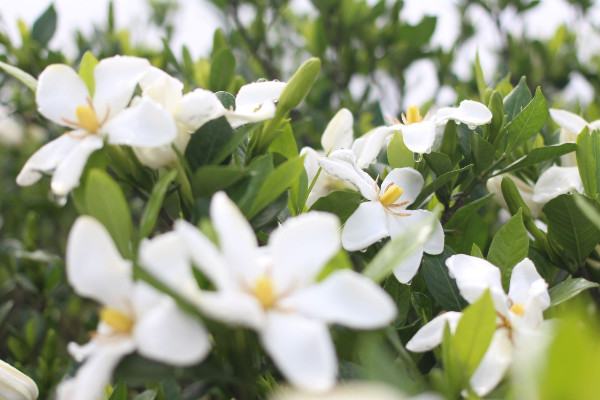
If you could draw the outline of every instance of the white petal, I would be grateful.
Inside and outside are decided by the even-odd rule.
[[[378,200],[375,182],[368,174],[360,169],[356,164],[356,159],[351,150],[338,150],[333,152],[327,157],[323,157],[319,158],[319,165],[329,174],[337,178],[347,182],[355,186],[363,195],[366,199],[373,201]]]
[[[133,94],[137,84],[144,75],[150,65],[146,59],[128,56],[114,56],[100,61],[94,70],[95,85],[95,89],[93,101],[94,109],[99,120],[105,119],[109,120],[122,111],[129,103]]]
[[[352,114],[348,109],[342,108],[335,115],[328,124],[322,136],[321,141],[322,148],[324,149],[325,153],[343,148],[350,148],[353,138],[353,118]]]
[[[267,325],[261,333],[261,341],[263,346],[283,375],[293,385],[301,389],[309,391],[324,391],[332,388],[335,382],[337,370],[337,362],[334,347],[328,329],[324,323],[305,318],[299,315],[270,312],[267,318]]]
[[[313,211],[287,220],[282,224],[271,234],[268,245],[273,257],[273,264],[272,277],[277,287],[282,289],[292,286],[298,288],[313,282],[318,274],[329,260],[341,249],[340,224],[338,219],[334,214]]]
[[[73,225],[69,234],[66,250],[66,266],[67,278],[70,284],[79,295],[91,298],[105,305],[118,308],[125,311],[129,310],[129,298],[132,288],[132,269],[131,262],[122,258],[108,232],[101,223],[89,216],[80,216]]]
[[[265,323],[265,313],[262,305],[255,296],[239,291],[226,291],[205,292],[196,304],[203,314],[209,317],[223,322],[229,325],[248,327],[257,330],[261,329]]]
[[[511,277],[509,290],[508,294],[511,300],[516,303],[521,303],[523,306],[528,300],[532,293],[532,285],[536,282],[541,281],[543,287],[545,284],[546,290],[536,294],[540,298],[540,303],[545,309],[549,307],[550,303],[550,298],[547,289],[547,284],[537,271],[535,266],[531,260],[526,257],[513,268]]]
[[[347,270],[340,270],[331,274],[324,281],[297,292],[277,305],[283,309],[290,308],[306,316],[326,322],[339,324],[356,329],[373,329],[382,327],[390,323],[396,317],[396,306],[390,296],[371,280],[353,271]]]
[[[454,332],[462,315],[460,312],[451,311],[442,314],[436,317],[422,327],[417,332],[406,345],[406,349],[413,352],[424,352],[429,351],[441,344],[443,340],[443,334],[447,323],[452,334]]]
[[[39,392],[36,384],[31,378],[9,364],[1,360],[0,361],[0,395],[2,395],[5,400],[34,400],[38,398]]]
[[[490,344],[479,365],[470,379],[471,388],[480,396],[484,396],[493,390],[503,378],[510,365],[512,358],[513,350],[509,335],[508,329],[497,329]]]
[[[586,121],[578,115],[565,110],[555,109],[549,109],[550,115],[554,122],[567,131],[577,135],[588,125]]]
[[[455,278],[458,287],[462,297],[470,303],[474,303],[488,288],[489,290],[496,310],[502,314],[507,316],[508,308],[508,300],[502,287],[500,270],[489,262],[480,258],[461,254],[450,256],[445,262],[449,270],[450,277]]]
[[[591,131],[592,130],[596,130],[600,129],[600,120],[597,120],[590,122],[588,125]]]
[[[338,190],[350,189],[354,190],[354,187],[328,174],[325,170],[321,169],[319,175],[314,183],[311,190],[306,199],[306,205],[309,209],[319,198],[326,196],[332,192]],[[322,154],[308,147],[304,147],[300,152],[300,156],[304,156],[304,166],[307,173],[309,186],[311,184],[320,168],[318,161]]]
[[[186,127],[189,131],[193,132],[209,121],[220,117],[224,115],[225,109],[215,94],[209,90],[201,89],[197,89],[184,95],[182,99],[175,110],[174,116],[177,121]]]
[[[150,67],[139,82],[144,97],[148,97],[162,105],[168,112],[172,114],[182,98],[183,83],[159,69],[155,67]]]
[[[136,323],[133,334],[139,353],[144,356],[155,360],[178,366],[187,366],[196,364],[206,357],[210,349],[210,343],[207,331],[199,322],[181,311],[172,299],[166,297],[161,303],[152,309],[145,312]]]
[[[389,173],[381,184],[381,193],[383,194],[388,186],[395,185],[404,191],[396,203],[398,203],[409,201],[403,208],[413,203],[423,188],[424,182],[422,175],[419,172],[412,168],[396,168],[389,172]]]
[[[450,119],[467,124],[472,130],[476,126],[486,124],[490,122],[492,118],[492,113],[484,104],[469,100],[463,100],[457,108],[450,107],[439,109],[435,116],[436,125],[443,125],[446,121]]]
[[[36,94],[36,101],[39,112],[47,118],[56,123],[63,126],[75,127],[75,125],[65,122],[64,119],[74,122],[78,121],[75,111],[78,106],[89,106],[90,94],[84,82],[72,68],[63,64],[54,64],[47,67],[39,76]]]
[[[29,158],[18,175],[16,179],[17,184],[23,186],[32,185],[42,177],[42,173],[47,173],[53,171],[60,161],[64,159],[81,140],[80,138],[73,137],[68,134],[64,134],[44,145]]]
[[[394,275],[398,281],[404,284],[408,284],[416,274],[421,263],[423,255],[423,248],[421,247],[406,258],[399,263],[393,270]]]
[[[102,148],[104,144],[102,138],[96,135],[90,135],[80,140],[62,160],[58,164],[53,174],[51,182],[51,189],[54,194],[58,196],[65,196],[76,187],[78,186],[81,175],[90,156],[93,152]]]
[[[423,121],[421,122],[414,123],[407,125],[397,125],[401,130],[404,143],[408,149],[415,153],[429,153],[435,140],[436,130],[434,121]]]
[[[579,172],[577,167],[565,167],[553,166],[542,173],[535,185],[534,189],[533,200],[541,205],[560,195],[574,191],[581,193],[583,192],[583,187]]]
[[[108,137],[108,143],[142,147],[155,147],[171,143],[177,137],[177,126],[172,116],[163,108],[157,103],[147,98],[141,98],[135,105],[121,112],[105,124],[101,129]]]
[[[193,299],[201,294],[193,274],[191,260],[185,244],[180,234],[176,232],[167,232],[150,239],[142,241],[139,252],[139,261],[141,266],[157,279],[186,298]]]
[[[423,247],[425,253],[434,255],[443,252],[445,239],[444,232],[440,221],[436,220],[434,223],[434,229],[429,238],[425,243]],[[414,211],[419,211],[418,209]]]
[[[177,136],[173,142],[168,144],[156,147],[134,147],[132,148],[139,161],[144,165],[154,169],[158,169],[161,167],[174,165],[179,159],[178,155],[174,148],[181,154],[183,154],[191,138],[190,133],[178,126]]]
[[[214,285],[219,290],[237,287],[226,260],[214,244],[199,231],[195,226],[184,220],[177,220],[174,225],[174,229],[181,237],[191,258],[195,266],[199,268]]]
[[[235,111],[226,110],[225,114],[231,126],[235,128],[249,122],[259,122],[271,118],[275,115],[275,102],[279,97],[286,84],[285,82],[267,81],[269,82],[258,82],[245,85],[241,87],[236,97],[236,107]]]
[[[531,213],[534,218],[538,218],[541,214],[541,206],[533,200],[534,189],[532,185],[527,183],[526,182],[511,174],[507,173],[508,174],[503,174],[490,178],[486,183],[487,190],[494,195],[494,200],[502,207],[508,211],[508,207],[501,192],[501,182],[504,177],[510,178],[515,184],[521,196],[526,204],[530,209]]]
[[[389,127],[383,126],[373,129],[354,141],[351,148],[356,157],[356,163],[359,168],[366,168],[371,164],[375,162],[382,148],[390,137],[394,130]]]
[[[424,219],[431,218],[432,214],[430,211],[424,210],[409,210],[399,209],[398,212],[411,215],[395,215],[390,213],[386,213],[386,217],[390,236],[393,237],[400,235],[413,226],[422,224]],[[424,244],[423,248],[426,253],[431,254],[438,254],[442,252],[444,247],[444,236],[443,229],[439,221],[435,221],[433,231],[430,236]]]
[[[361,203],[357,209],[348,219],[344,225],[342,232],[342,244],[345,249],[349,251],[355,251],[364,249],[370,245],[390,235],[387,224],[386,213],[382,205],[377,201]]]
[[[230,200],[224,192],[217,192],[212,199],[210,209],[211,220],[218,235],[220,247],[234,278],[252,287],[257,279],[264,273],[263,268],[257,263],[258,255],[256,237],[250,225],[236,205]]]

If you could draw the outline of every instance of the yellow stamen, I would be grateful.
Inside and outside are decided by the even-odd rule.
[[[524,308],[522,304],[520,303],[515,303],[510,307],[510,311],[517,315],[522,316],[523,316],[524,312]]]
[[[275,295],[275,291],[272,282],[270,278],[266,276],[262,276],[256,280],[253,291],[254,294],[261,303],[265,309],[267,309],[273,306],[276,300]]]
[[[87,131],[95,134],[100,126],[97,119],[94,111],[91,107],[85,106],[78,106],[76,109],[76,115],[78,122],[81,127]]]
[[[132,331],[133,325],[133,320],[127,315],[116,309],[109,307],[103,307],[100,311],[100,320],[111,327],[115,331],[119,333],[128,333]]]
[[[417,106],[411,106],[407,109],[407,113],[406,115],[402,114],[402,118],[405,125],[408,125],[414,123],[421,122],[423,119]]]
[[[403,194],[403,190],[396,185],[393,185],[388,187],[380,198],[380,201],[383,206],[389,206],[396,202],[401,196]]]

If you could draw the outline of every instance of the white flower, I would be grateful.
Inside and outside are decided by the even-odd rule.
[[[10,400],[34,400],[38,398],[39,392],[36,384],[32,379],[4,361],[0,360],[0,398]]]
[[[354,154],[348,150],[339,150],[327,157],[320,158],[319,163],[326,172],[355,186],[368,201],[361,203],[358,208],[347,220],[342,230],[342,244],[345,249],[351,251],[361,250],[386,237],[394,237],[402,233],[411,226],[420,222],[431,215],[430,211],[422,210],[407,210],[408,206],[416,199],[422,188],[424,183],[422,176],[416,170],[409,168],[394,169],[386,177],[382,183],[380,188],[374,180],[357,166]],[[433,233],[424,246],[398,265],[394,270],[394,274],[399,281],[403,283],[409,282],[417,272],[423,253],[438,254],[443,251],[444,243],[444,236],[441,224],[437,222]]]
[[[235,101],[235,110],[225,110],[225,115],[232,127],[236,128],[247,123],[254,122],[260,122],[274,117],[276,108],[275,104],[285,87],[286,82],[274,81],[261,81],[248,84],[241,87],[236,96]]]
[[[56,196],[64,196],[77,186],[84,167],[90,154],[103,147],[104,137],[111,144],[145,147],[155,147],[171,142],[176,134],[175,122],[160,105],[146,98],[141,100],[134,106],[126,109],[137,84],[149,65],[147,60],[134,57],[121,57],[117,56],[101,60],[94,69],[95,89],[92,96],[85,83],[71,67],[61,64],[55,64],[48,67],[40,74],[36,94],[36,100],[40,114],[58,124],[73,130],[46,144],[30,157],[17,177],[17,183],[24,186],[33,184],[40,179],[43,173],[52,173],[51,189]]]
[[[479,258],[460,254],[450,257],[446,261],[451,277],[455,278],[462,297],[470,303],[474,303],[486,290],[490,292],[497,315],[497,327],[490,344],[479,365],[470,379],[471,388],[480,396],[486,395],[501,381],[512,362],[514,355],[524,343],[529,343],[532,337],[544,335],[543,312],[550,304],[547,284],[537,271],[534,265],[527,257],[515,266],[512,272],[508,296],[502,288],[500,270],[489,262]],[[406,345],[407,349],[414,352],[423,352],[431,350],[442,342],[443,333],[447,323],[453,333],[463,313],[447,312],[435,318],[420,329]]]
[[[10,111],[7,107],[0,105],[0,143],[7,147],[13,147],[15,148],[21,146],[25,138],[25,130],[23,124],[12,116]]]
[[[340,384],[332,390],[325,393],[308,393],[290,389],[286,389],[275,391],[270,399],[273,400],[443,400],[443,398],[437,394],[433,393],[423,393],[419,395],[409,397],[404,395],[393,387],[387,385],[379,382],[350,381]]]
[[[286,221],[272,233],[268,245],[259,248],[254,232],[239,210],[224,193],[220,192],[213,196],[210,209],[211,219],[218,236],[219,249],[192,225],[182,220],[175,223],[175,233],[183,238],[192,261],[214,284],[216,291],[205,291],[198,295],[198,289],[183,288],[184,296],[189,299],[196,298],[203,312],[208,316],[230,324],[247,326],[257,331],[262,345],[286,379],[296,386],[306,390],[319,391],[330,389],[334,384],[337,371],[337,363],[334,346],[327,328],[328,323],[338,323],[352,328],[369,329],[385,326],[395,317],[396,309],[390,297],[375,283],[353,271],[341,270],[332,273],[319,283],[317,278],[323,267],[340,250],[339,221],[331,214],[312,212]],[[187,266],[177,260],[173,272],[167,271],[174,264],[165,259],[159,260],[148,257],[141,265],[172,288],[184,274],[192,274],[189,261],[186,272],[181,271]]]
[[[193,365],[203,359],[208,353],[210,346],[207,332],[201,324],[180,311],[174,300],[142,282],[133,280],[132,263],[121,257],[104,226],[91,217],[83,216],[77,219],[70,232],[67,246],[66,265],[68,281],[79,295],[96,300],[103,305],[97,330],[88,343],[82,346],[70,342],[68,350],[78,362],[84,362],[73,378],[69,378],[60,384],[57,390],[58,400],[94,400],[99,398],[115,367],[123,356],[136,350],[143,356],[177,366]]]
[[[502,179],[506,177],[510,178],[515,184],[524,202],[529,208],[531,212],[531,216],[535,219],[540,216],[542,212],[540,204],[533,200],[534,190],[533,185],[528,183],[509,173],[498,175],[487,180],[486,186],[489,193],[493,194],[494,200],[502,207],[506,210],[509,210],[502,193],[501,186]]]

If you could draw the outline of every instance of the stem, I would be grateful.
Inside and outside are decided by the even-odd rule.
[[[179,191],[182,197],[182,200],[185,206],[188,210],[192,210],[195,202],[190,183],[185,170],[182,164],[178,161],[175,165],[177,171],[177,175],[174,180],[180,185]]]

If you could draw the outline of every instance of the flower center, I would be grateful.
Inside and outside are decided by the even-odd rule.
[[[392,185],[387,187],[384,193],[380,197],[380,203],[384,206],[389,206],[395,203],[401,196],[403,194],[403,190],[396,185]]]
[[[92,133],[96,133],[100,125],[98,122],[96,115],[94,111],[91,107],[81,105],[76,108],[76,115],[78,122],[79,126],[85,130]]]
[[[517,315],[522,316],[523,316],[524,312],[524,308],[522,304],[520,303],[515,303],[510,307],[510,311]]]
[[[420,113],[419,108],[416,106],[410,106],[407,110],[407,111],[406,115],[402,114],[402,119],[404,124],[407,125],[420,122],[424,119],[423,118]]]
[[[134,323],[132,318],[118,310],[110,307],[103,307],[100,311],[100,320],[109,326],[118,333],[127,333],[131,332]]]
[[[254,285],[253,293],[260,302],[264,309],[268,309],[274,305],[276,299],[275,292],[272,280],[268,277],[263,275],[263,276],[257,279]]]

